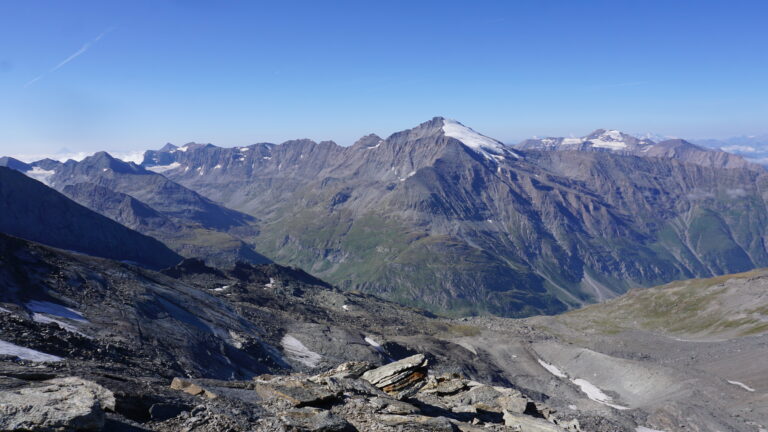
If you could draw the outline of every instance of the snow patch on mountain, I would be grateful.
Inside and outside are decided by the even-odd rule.
[[[567,375],[560,370],[560,369],[553,365],[545,362],[541,359],[537,359],[538,363],[554,376],[561,378],[567,378]]]
[[[624,139],[621,132],[614,130],[607,130],[601,134],[601,135],[594,139],[589,140],[591,143],[592,147],[603,148],[614,150],[622,150],[627,148],[628,146]]]
[[[640,139],[617,130],[607,129],[598,129],[589,135],[582,137],[562,137],[536,138],[529,140],[524,144],[524,148],[555,150],[559,149],[576,150],[586,149],[590,148],[621,152],[631,152],[635,151],[646,152],[655,145],[654,141],[645,138]]]
[[[751,392],[755,392],[755,389],[741,382],[737,381],[728,380],[727,382],[729,383],[740,387],[747,391]]]
[[[168,165],[156,166],[148,167],[145,169],[152,171],[156,173],[163,173],[177,168],[182,165],[178,162],[174,162]]]
[[[612,403],[613,402],[613,398],[602,391],[602,390],[583,378],[576,378],[569,380],[573,383],[578,386],[583,393],[590,399],[618,410],[626,410],[630,408],[623,406]],[[553,375],[559,378],[568,379],[568,375],[552,364],[546,362],[541,359],[537,359],[538,363],[549,372]]]
[[[0,355],[6,355],[18,357],[19,359],[37,362],[57,362],[63,359],[60,357],[23,347],[1,340],[0,341]]]
[[[71,320],[83,322],[89,322],[79,311],[54,303],[46,301],[40,301],[34,300],[29,302],[25,305],[30,311],[38,313],[43,313],[63,318],[71,319]]]
[[[58,325],[65,330],[74,333],[82,334],[76,326],[54,318],[52,318],[44,314],[37,313],[33,313],[32,317],[33,321],[45,324],[54,323]]]
[[[321,355],[308,349],[304,344],[293,336],[287,334],[281,339],[281,344],[285,353],[288,358],[296,361],[310,367],[316,367],[322,358]]]
[[[385,141],[381,140],[377,142],[379,143],[372,146],[366,148],[366,150],[373,149],[380,147],[380,145]]]
[[[581,138],[564,138],[562,141],[562,145],[579,145],[583,143],[585,139]],[[556,140],[548,139],[548,144]]]
[[[36,180],[41,182],[49,186],[49,180],[51,176],[55,174],[55,171],[51,170],[45,170],[39,167],[35,166],[31,170],[24,173],[29,177]]]
[[[456,139],[466,146],[488,159],[493,160],[498,156],[509,155],[519,159],[519,155],[509,150],[499,141],[483,135],[464,125],[454,120],[444,119],[442,129],[445,136]]]
[[[583,393],[585,393],[589,399],[619,410],[626,410],[630,408],[610,403],[614,400],[597,387],[585,379],[577,378],[577,379],[570,380],[579,387]]]
[[[364,339],[368,344],[375,348],[381,348],[381,345],[371,338],[372,337],[366,336]]]

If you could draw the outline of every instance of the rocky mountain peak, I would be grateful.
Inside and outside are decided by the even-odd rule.
[[[143,168],[131,162],[126,162],[116,158],[106,152],[101,151],[78,162],[70,160],[64,165],[73,166],[77,166],[79,169],[84,170],[100,169],[104,171],[110,170],[121,173],[133,173],[145,171]]]
[[[422,123],[412,128],[394,133],[387,138],[386,141],[393,142],[397,142],[401,141],[408,142],[412,142],[427,138],[433,138],[441,136],[444,119],[443,117],[435,117],[432,119]]]
[[[486,159],[493,161],[502,159],[509,156],[515,159],[521,157],[499,141],[484,135],[467,126],[455,120],[437,116],[411,129],[392,134],[386,141],[407,143],[422,142],[429,142],[434,143],[446,138],[457,141],[465,147]]]
[[[30,170],[32,167],[28,164],[12,157],[0,157],[0,166],[7,167],[15,170],[24,172]]]
[[[57,160],[46,158],[41,160],[34,162],[30,165],[34,167],[38,167],[44,170],[54,170],[64,164]]]
[[[384,140],[376,134],[371,133],[359,139],[354,143],[352,147],[356,147],[369,148],[376,146]]]

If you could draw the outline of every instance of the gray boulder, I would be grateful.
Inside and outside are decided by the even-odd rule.
[[[115,398],[112,392],[97,384],[77,377],[68,377],[43,381],[40,386],[18,388],[0,392],[0,431],[30,431],[99,431],[104,427],[105,417],[104,410],[115,410]]]
[[[536,418],[529,416],[511,413],[507,411],[504,411],[503,416],[504,424],[513,431],[528,432],[565,432],[565,429],[558,426],[545,420]]]
[[[312,407],[304,407],[302,408],[294,409],[284,412],[280,417],[282,422],[294,430],[310,432],[341,432],[350,430],[350,425],[343,419],[326,410]]]

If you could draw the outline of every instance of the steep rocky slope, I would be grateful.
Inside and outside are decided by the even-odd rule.
[[[150,267],[161,268],[179,262],[182,258],[156,240],[141,234],[115,222],[80,205],[45,185],[9,168],[0,167],[0,231],[47,244],[52,246],[115,259],[137,262]]]
[[[743,271],[768,264],[764,242],[767,213],[763,193],[766,175],[763,169],[737,168],[715,156],[708,165],[660,154],[654,157],[636,156],[633,149],[653,149],[656,144],[609,131],[598,131],[585,143],[627,147],[628,151],[516,151],[457,123],[439,117],[384,139],[370,134],[346,149],[333,143],[302,140],[227,149],[197,143],[147,152],[143,165],[218,202],[258,218],[260,231],[252,240],[257,249],[275,261],[296,265],[347,289],[359,289],[405,303],[453,314],[492,313],[513,316],[558,312],[571,307],[616,296],[631,287],[653,285],[673,280]]]

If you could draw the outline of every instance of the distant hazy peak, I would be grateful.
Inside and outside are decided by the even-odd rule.
[[[101,151],[85,158],[79,162],[71,160],[66,162],[63,166],[68,167],[77,167],[77,169],[91,169],[112,170],[118,172],[139,172],[146,171],[138,165],[131,162],[126,162],[120,159],[114,157],[107,152]]]
[[[644,152],[656,143],[649,139],[641,139],[618,130],[612,129],[598,129],[585,136],[577,138],[555,137],[550,137],[539,139],[530,139],[523,142],[518,147],[527,149],[550,150],[586,150],[595,149],[619,152],[634,152],[639,151]]]

